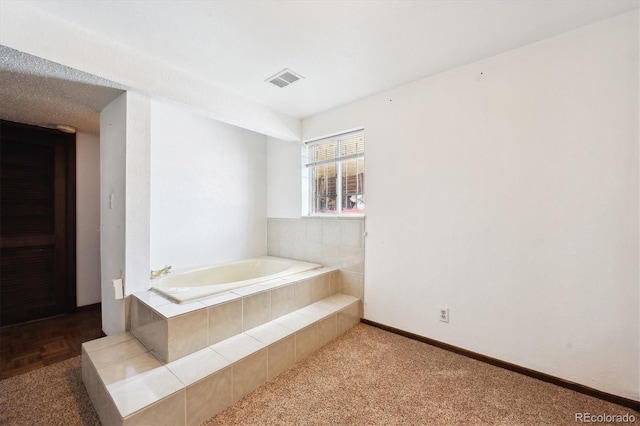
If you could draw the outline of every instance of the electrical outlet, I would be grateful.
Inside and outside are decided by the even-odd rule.
[[[449,308],[443,307],[439,307],[439,320],[442,322],[448,323],[449,321]]]

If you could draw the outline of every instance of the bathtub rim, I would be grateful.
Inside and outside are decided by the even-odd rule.
[[[260,277],[228,283],[210,285],[206,286],[192,287],[187,291],[174,293],[162,289],[162,287],[153,285],[161,283],[164,277],[150,281],[150,285],[149,290],[154,292],[176,304],[188,303],[212,297],[222,293],[231,292],[238,289],[274,280],[280,278],[284,278],[301,273],[324,268],[325,266],[321,264],[280,257],[264,255],[243,259],[228,261],[217,262],[213,264],[179,268],[171,271],[172,276],[186,273],[195,272],[226,265],[239,264],[252,261],[263,260],[273,260],[286,261],[305,269],[278,273]],[[218,287],[217,291],[212,291],[214,287]]]

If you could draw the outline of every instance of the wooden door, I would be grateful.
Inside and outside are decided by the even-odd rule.
[[[66,134],[58,131],[4,121],[0,121],[0,326],[42,318],[75,310],[75,135]]]

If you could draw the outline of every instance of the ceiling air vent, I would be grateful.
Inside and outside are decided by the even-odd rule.
[[[289,69],[284,69],[273,76],[265,80],[266,81],[271,83],[281,88],[283,88],[292,84],[303,78],[302,76],[296,73]]]

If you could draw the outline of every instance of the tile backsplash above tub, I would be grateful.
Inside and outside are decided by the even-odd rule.
[[[364,269],[365,247],[364,241],[365,233],[365,221],[364,217],[352,218],[332,218],[304,217],[299,219],[281,218],[268,218],[268,232],[267,237],[268,255],[322,264],[340,269],[339,292],[360,298],[364,298]]]
[[[268,251],[269,255],[322,264],[356,272],[363,272],[364,252],[364,218],[339,219],[335,218],[314,218],[287,219],[273,218],[268,218]]]

